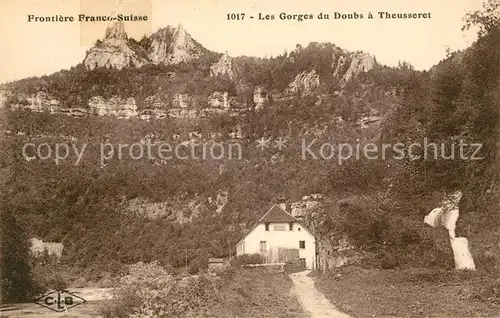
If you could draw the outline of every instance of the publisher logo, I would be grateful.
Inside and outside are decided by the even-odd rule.
[[[39,305],[47,308],[56,312],[63,312],[82,304],[86,302],[86,300],[69,292],[70,291],[63,290],[59,291],[53,291],[46,294],[36,299],[34,302]]]

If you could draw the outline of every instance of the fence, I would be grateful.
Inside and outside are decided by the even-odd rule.
[[[295,249],[276,247],[271,247],[266,252],[262,253],[266,263],[285,263],[290,262],[299,261],[300,259],[299,249]]]

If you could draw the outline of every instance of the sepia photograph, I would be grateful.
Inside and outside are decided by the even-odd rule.
[[[298,318],[399,317],[500,317],[500,0],[441,1],[253,0],[0,0],[0,317],[21,318],[294,317]]]

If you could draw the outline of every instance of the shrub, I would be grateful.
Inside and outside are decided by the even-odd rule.
[[[117,291],[113,304],[108,303],[101,309],[101,313],[105,318],[120,317],[166,317],[190,315],[196,316],[205,315],[221,301],[215,283],[205,276],[193,277],[188,277],[184,279],[176,279],[155,261],[147,264],[141,262],[131,266],[128,275],[123,276],[120,281],[121,285]]]
[[[390,253],[384,253],[381,255],[380,266],[381,268],[386,269],[393,269],[398,267],[399,266],[399,262],[397,258],[394,254]]]
[[[49,290],[62,290],[68,288],[68,282],[62,274],[65,272],[63,267],[56,256],[49,254],[46,248],[41,255],[36,256],[32,255],[33,270],[34,278],[38,287],[41,292]]]
[[[30,257],[29,248],[24,229],[20,226],[14,213],[8,210],[0,209],[0,226],[2,249],[0,256],[0,261],[2,277],[0,278],[1,292],[0,303],[26,301],[37,292],[37,287],[33,277],[32,269],[30,265]]]
[[[167,316],[180,316],[184,315],[191,316],[206,316],[210,312],[211,308],[215,306],[221,301],[218,290],[214,282],[205,276],[201,276],[197,277],[192,277],[179,281],[173,286],[169,297],[164,299]]]
[[[101,314],[105,317],[121,317],[125,316],[134,317],[161,317],[166,315],[166,309],[164,305],[163,300],[169,297],[169,292],[175,282],[173,278],[157,261],[147,264],[140,262],[129,267],[129,273],[121,278],[120,283],[120,287],[116,292],[116,304],[111,305],[107,304],[104,308],[101,309]]]
[[[229,266],[225,266],[225,267],[218,269],[215,270],[215,272],[221,279],[225,280],[229,280],[233,279],[236,274],[236,269],[233,267]]]
[[[382,210],[366,206],[367,204],[360,199],[355,197],[348,201],[339,203],[339,208],[336,212],[336,229],[339,233],[343,233],[349,237],[357,247],[364,248],[369,248],[383,244],[384,239],[388,236],[386,234],[390,226],[389,221]]]
[[[195,274],[199,273],[199,272],[207,269],[208,265],[208,261],[207,257],[201,256],[194,258],[189,264],[188,269],[188,273],[192,275]]]
[[[35,275],[35,279],[40,289],[44,291],[51,290],[63,290],[68,288],[68,283],[63,277],[57,270],[52,270],[49,268],[42,269],[37,269]]]
[[[127,317],[133,314],[136,310],[141,304],[141,300],[139,296],[135,292],[131,290],[121,290],[119,294],[116,298],[111,301],[106,301],[99,311],[103,318],[114,318]]]
[[[236,257],[231,260],[231,265],[235,267],[238,267],[253,264],[261,264],[265,262],[265,260],[263,256],[257,253],[253,254],[244,254]]]

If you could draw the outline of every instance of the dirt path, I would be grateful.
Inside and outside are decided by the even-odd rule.
[[[294,285],[294,290],[301,304],[309,313],[313,318],[323,318],[328,317],[341,318],[346,318],[350,317],[342,313],[328,301],[324,295],[315,288],[314,281],[311,277],[307,276],[311,271],[302,271],[304,272],[295,273],[290,275]]]

